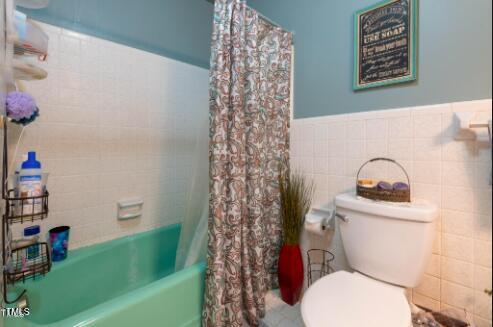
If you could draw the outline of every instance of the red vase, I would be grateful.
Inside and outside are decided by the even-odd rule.
[[[303,285],[304,271],[301,251],[299,245],[284,245],[281,249],[278,265],[278,278],[281,296],[284,302],[288,303],[290,305],[296,304],[300,298]]]

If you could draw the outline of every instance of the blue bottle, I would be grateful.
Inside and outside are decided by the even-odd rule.
[[[38,241],[39,241],[40,227],[39,225],[33,225],[35,226],[31,226],[24,229],[24,237],[30,241],[34,245],[30,245],[27,249],[26,247],[26,258],[27,260],[31,260],[35,259],[39,257],[40,251]]]
[[[30,198],[40,196],[43,194],[41,163],[36,160],[36,152],[32,151],[28,153],[28,159],[22,163],[19,178],[19,194],[21,198]],[[42,211],[41,203],[42,201],[40,197],[35,199],[27,199],[22,202],[22,214],[36,214]]]

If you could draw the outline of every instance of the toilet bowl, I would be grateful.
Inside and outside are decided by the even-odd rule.
[[[405,295],[405,288],[416,287],[420,282],[430,258],[435,234],[435,221],[439,212],[435,205],[422,201],[397,204],[367,200],[350,193],[337,195],[335,202],[339,227],[348,264],[355,272],[340,271],[321,278],[307,290],[302,300],[301,309],[302,317],[306,327],[412,327],[411,310]]]
[[[411,327],[411,312],[409,304],[406,298],[404,289],[381,282],[357,273],[352,273],[340,271],[320,279],[309,288],[304,296],[301,307],[302,316],[306,327]]]

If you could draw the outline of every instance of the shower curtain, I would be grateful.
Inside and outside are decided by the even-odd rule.
[[[185,208],[185,215],[183,219],[182,224],[176,259],[175,269],[178,271],[205,260],[206,256],[207,223],[208,219],[208,129],[209,122],[207,111],[197,113],[197,125],[192,127],[195,137],[194,146],[191,150],[194,156],[191,156],[192,166],[189,182],[187,186],[187,196]]]
[[[275,282],[278,255],[281,243],[281,229],[278,181],[280,170],[287,169],[289,157],[291,34],[266,22],[243,2],[238,0],[216,0],[212,44],[210,83],[209,208],[207,269],[203,319],[203,327],[231,327],[242,326],[245,321],[252,326],[258,326],[259,320],[265,313],[264,295]]]

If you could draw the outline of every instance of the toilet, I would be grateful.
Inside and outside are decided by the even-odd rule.
[[[340,271],[326,276],[318,280],[306,291],[301,304],[301,311],[305,327],[412,327],[411,310],[405,294],[405,289],[417,286],[422,278],[431,255],[435,232],[435,221],[438,215],[438,207],[427,202],[399,203],[377,202],[359,197],[351,193],[337,195],[335,202],[337,215],[343,246],[349,265],[355,272]]]

